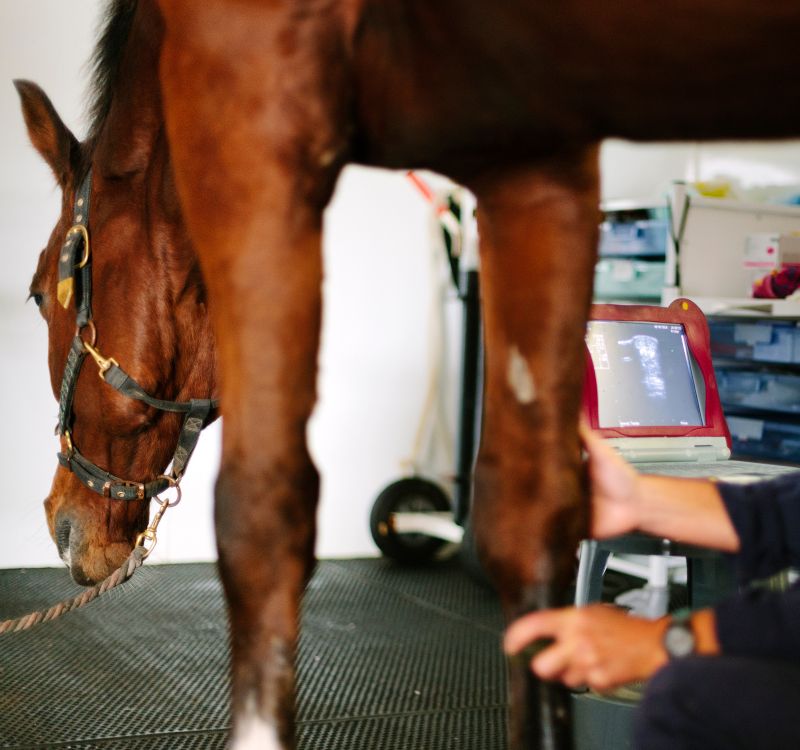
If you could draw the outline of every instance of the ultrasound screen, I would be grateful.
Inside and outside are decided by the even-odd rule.
[[[704,424],[695,384],[685,330],[682,325],[643,322],[598,320],[588,323],[586,340],[593,362],[597,383],[600,427],[633,427],[700,426]]]

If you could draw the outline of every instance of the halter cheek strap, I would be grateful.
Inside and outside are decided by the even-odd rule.
[[[75,299],[77,330],[68,353],[60,391],[58,433],[66,439],[67,451],[58,453],[59,464],[75,474],[84,486],[100,495],[117,500],[149,499],[180,482],[199,439],[200,432],[212,419],[219,404],[217,399],[200,399],[181,402],[159,399],[150,395],[111,358],[104,358],[96,347],[96,330],[92,319],[91,302],[91,257],[88,228],[89,199],[91,191],[91,169],[83,181],[76,196],[73,214],[73,225],[67,233],[59,258],[58,301],[66,310]],[[81,454],[72,441],[71,428],[74,419],[73,402],[79,374],[87,355],[91,356],[98,366],[101,379],[124,396],[140,401],[158,410],[185,414],[171,462],[171,473],[143,482],[122,479],[102,469]],[[90,341],[81,337],[83,330],[89,330]]]

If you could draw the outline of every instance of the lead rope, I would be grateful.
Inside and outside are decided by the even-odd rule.
[[[59,603],[46,610],[39,610],[17,618],[0,621],[0,635],[11,632],[16,632],[27,630],[40,623],[56,619],[70,611],[81,608],[89,603],[98,596],[128,580],[143,563],[146,556],[146,551],[144,547],[137,545],[121,567],[100,583],[86,590],[82,594]]]
[[[120,567],[101,582],[85,590],[81,594],[61,602],[47,609],[32,612],[17,618],[0,621],[0,635],[27,630],[38,624],[56,619],[71,611],[85,606],[102,594],[126,582],[144,562],[157,544],[156,530],[161,519],[168,508],[178,504],[180,497],[174,501],[155,497],[160,506],[148,527],[138,536],[133,550]]]

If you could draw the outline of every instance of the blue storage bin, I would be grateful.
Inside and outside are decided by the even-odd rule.
[[[710,322],[711,344],[712,356],[717,357],[789,364],[800,362],[800,334],[795,323],[789,322],[770,322],[762,321],[744,322],[728,321]]]
[[[723,408],[740,407],[762,411],[790,414],[800,414],[800,375],[764,372],[716,367],[716,377]]]
[[[736,416],[727,416],[727,422],[731,433],[734,457],[745,457],[792,462],[800,462],[800,426],[783,422]]]
[[[644,219],[631,222],[620,222],[612,220],[604,221],[600,227],[599,256],[636,257],[642,257],[665,256],[666,252],[668,225],[666,220],[658,219]]]
[[[625,259],[605,258],[598,261],[595,268],[594,287],[594,298],[598,300],[632,300],[653,301],[660,300],[664,285],[665,269],[665,262]]]

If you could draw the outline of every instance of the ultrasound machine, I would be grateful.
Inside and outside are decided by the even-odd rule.
[[[703,312],[688,299],[677,299],[668,307],[602,304],[593,306],[586,333],[587,361],[584,394],[584,410],[591,427],[643,473],[690,477],[713,477],[719,481],[752,482],[792,470],[785,466],[730,460],[731,439],[723,414],[711,359],[709,330]],[[612,553],[656,555],[651,562],[651,580],[638,601],[627,601],[637,613],[655,617],[666,613],[665,581],[669,556],[688,557],[690,569],[696,559],[720,559],[718,554],[642,535],[628,535],[620,539],[582,543],[577,603],[581,605],[599,598],[598,567],[601,573]],[[725,566],[718,566],[720,575],[708,580],[689,580],[690,597],[694,606],[706,605],[729,592],[733,582]]]

